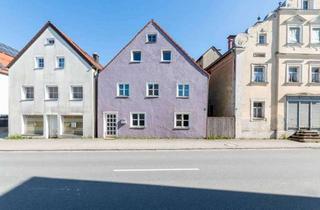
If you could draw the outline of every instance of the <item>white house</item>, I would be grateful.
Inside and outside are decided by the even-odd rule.
[[[102,68],[97,60],[98,56],[94,58],[90,56],[85,52],[68,37],[49,21],[44,26],[20,52],[9,65],[9,135],[16,135],[37,136],[46,138],[69,137],[91,137],[95,136],[95,98],[96,74]]]

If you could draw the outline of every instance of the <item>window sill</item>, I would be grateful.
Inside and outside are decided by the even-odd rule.
[[[190,128],[189,127],[183,128],[175,127],[174,130],[190,130]]]
[[[289,47],[301,47],[305,44],[303,43],[287,43],[286,46]]]
[[[43,70],[45,68],[36,68],[38,67],[34,68],[34,70]]]
[[[306,85],[311,86],[320,86],[320,82],[310,82]]]
[[[136,127],[130,126],[130,129],[134,129],[141,130],[145,129],[147,127]]]
[[[285,86],[300,86],[304,83],[300,82],[287,82],[286,81]]]
[[[56,67],[55,70],[60,71],[60,70],[64,70],[64,68],[62,68]]]
[[[33,99],[22,99],[19,101],[24,102],[33,102],[35,100]]]
[[[172,62],[170,59],[170,61],[166,61],[162,60],[161,63],[168,64]]]
[[[155,99],[160,97],[158,96],[147,96],[144,98],[149,99]]]
[[[176,96],[178,97],[175,98],[180,99],[189,99],[189,97]]]
[[[149,44],[156,44],[156,42],[151,42],[147,41],[144,43]]]
[[[267,119],[265,118],[254,118],[250,121],[254,122],[258,122],[267,121]]]
[[[253,81],[249,84],[252,86],[265,86],[269,84],[269,82],[255,82]]]
[[[71,99],[68,101],[77,102],[82,102],[84,100],[82,99]]]
[[[261,43],[258,43],[255,45],[260,46],[268,46],[270,44],[268,43],[263,43],[265,44]]]
[[[130,61],[130,64],[138,64],[142,62],[143,61]]]
[[[128,96],[116,96],[116,98],[121,99],[128,99],[130,97]]]
[[[58,99],[45,99],[46,102],[54,102],[58,101]]]

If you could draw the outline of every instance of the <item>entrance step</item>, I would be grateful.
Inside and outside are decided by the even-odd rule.
[[[310,130],[300,130],[296,132],[296,133],[289,137],[290,140],[302,142],[320,142],[320,136],[319,132]]]

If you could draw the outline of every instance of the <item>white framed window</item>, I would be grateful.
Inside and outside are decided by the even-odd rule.
[[[265,33],[260,33],[258,37],[258,44],[263,45],[267,44],[267,34]]]
[[[288,26],[288,41],[287,39],[288,44],[302,44],[302,26],[296,25],[292,25]]]
[[[257,83],[263,83],[267,82],[267,73],[266,66],[264,65],[253,65],[252,70],[252,82]]]
[[[287,70],[287,81],[285,82],[290,83],[300,83],[301,81],[301,65],[288,65]]]
[[[302,0],[302,8],[303,10],[307,10],[311,9],[311,4],[310,0]]]
[[[174,118],[174,128],[177,129],[189,129],[190,127],[190,113],[186,113],[178,112],[173,115],[175,115]]]
[[[172,52],[169,50],[162,50],[161,53],[161,62],[168,62],[168,63],[172,61]]]
[[[34,87],[32,86],[23,86],[22,89],[22,100],[34,100]]]
[[[45,64],[44,63],[44,58],[42,57],[36,57],[35,60],[35,69],[43,69]]]
[[[146,86],[146,96],[149,97],[159,97],[159,84],[157,83],[147,83]]]
[[[59,69],[64,69],[65,67],[65,58],[61,56],[58,56],[56,59],[56,68]]]
[[[117,86],[117,97],[129,97],[130,95],[130,88],[129,84],[123,83],[118,83]]]
[[[58,100],[59,95],[58,92],[58,86],[47,86],[46,89],[46,100]]]
[[[320,26],[315,26],[311,27],[311,43],[314,44],[320,44]]]
[[[131,62],[138,63],[142,61],[142,52],[140,51],[134,50],[132,51],[131,52]]]
[[[71,86],[71,91],[70,98],[71,100],[75,100],[79,101],[83,100],[83,87],[81,86]]]
[[[180,98],[189,98],[190,94],[190,85],[188,84],[179,83],[178,85],[177,83],[177,97]]]
[[[54,45],[55,43],[55,39],[53,38],[47,38],[46,43],[46,45]]]
[[[265,119],[265,102],[263,101],[252,101],[252,119],[255,120],[261,120]]]
[[[146,42],[149,43],[156,43],[157,41],[157,34],[147,34],[146,37]]]
[[[320,83],[320,66],[311,66],[310,75],[310,82],[313,83]]]
[[[146,113],[140,112],[134,112],[130,113],[130,127],[133,128],[145,128],[146,124]]]

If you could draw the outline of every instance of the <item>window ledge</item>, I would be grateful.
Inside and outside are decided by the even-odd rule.
[[[43,70],[45,68],[39,68],[35,67],[34,70]]]
[[[116,98],[121,99],[128,99],[130,97],[128,96],[116,96]]]
[[[309,81],[308,86],[320,86],[320,82],[310,82]]]
[[[64,70],[64,68],[62,68],[56,67],[55,70]]]
[[[162,63],[168,64],[172,62],[171,60],[169,61],[167,61],[161,60],[161,64]]]
[[[77,102],[82,102],[84,100],[82,99],[70,99],[70,101]]]
[[[175,98],[180,99],[189,99],[189,97],[178,96]]]
[[[300,86],[304,83],[300,82],[286,82],[285,85],[288,86]]]
[[[268,46],[270,44],[268,43],[263,43],[265,44],[259,43],[255,44],[258,46]]]
[[[174,130],[190,130],[190,128],[189,127],[185,128],[183,128],[175,127]]]
[[[24,102],[31,102],[35,100],[33,99],[22,99],[19,101]]]
[[[303,43],[287,43],[286,46],[289,47],[301,47],[305,44]]]
[[[254,122],[258,122],[267,121],[267,118],[254,118],[250,121]]]
[[[269,82],[255,82],[253,81],[249,84],[252,86],[265,86],[269,84]]]
[[[45,99],[46,102],[53,102],[58,101],[58,99]]]
[[[142,62],[143,61],[130,61],[130,64],[138,64]]]
[[[149,99],[155,99],[160,97],[158,96],[147,96],[144,98]]]
[[[136,127],[130,126],[130,129],[134,129],[141,130],[145,129],[147,127]]]

